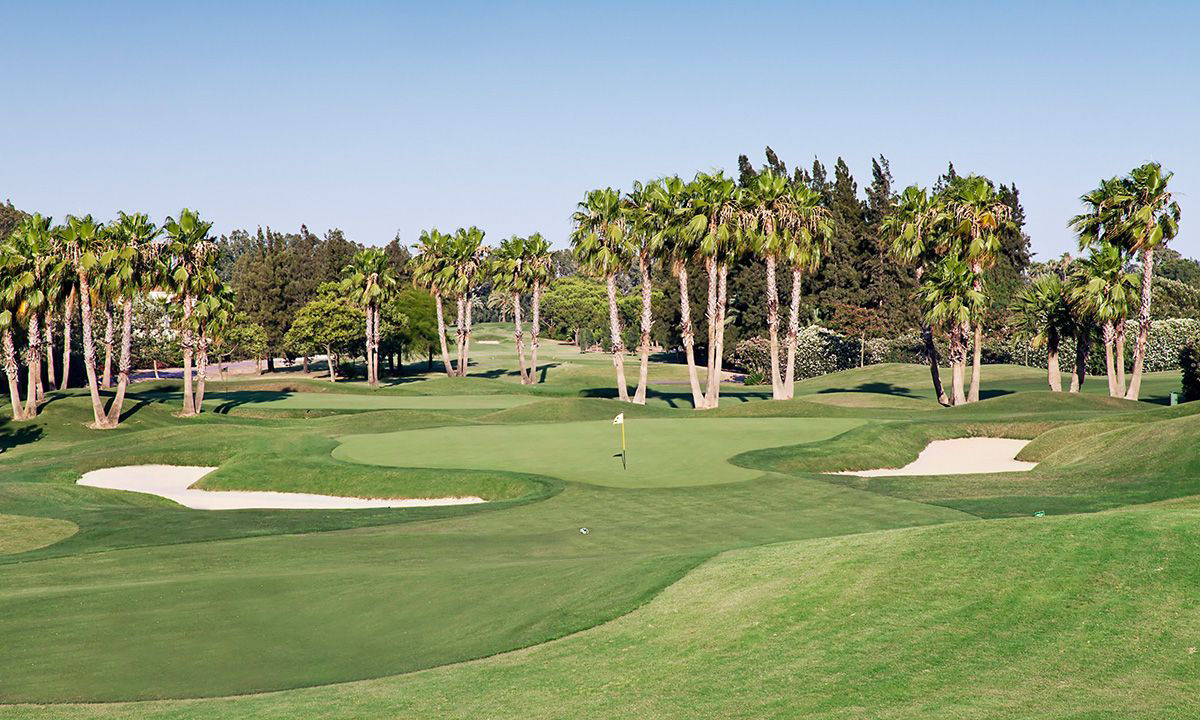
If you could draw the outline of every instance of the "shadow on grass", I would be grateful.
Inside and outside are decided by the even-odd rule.
[[[34,425],[19,425],[7,418],[0,418],[0,454],[12,448],[37,441],[45,433],[41,427]]]

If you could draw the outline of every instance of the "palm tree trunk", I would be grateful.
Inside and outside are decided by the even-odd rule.
[[[372,304],[366,305],[365,320],[365,349],[366,371],[368,385],[372,387],[376,386],[374,358],[373,331],[374,321]]]
[[[1151,290],[1153,263],[1153,248],[1148,247],[1143,252],[1143,272],[1141,294],[1141,304],[1139,312],[1139,328],[1135,347],[1132,374],[1125,398],[1129,400],[1138,400],[1145,355],[1150,329]]]
[[[949,354],[952,368],[952,389],[953,405],[958,406],[965,404],[967,400],[964,390],[966,356],[967,350],[966,341],[969,324],[957,324],[951,329]]]
[[[932,327],[927,324],[921,323],[921,332],[927,361],[930,367],[931,380],[938,402],[943,406],[949,406],[950,402],[940,379],[940,360],[933,336]]]
[[[457,297],[457,317],[456,336],[458,345],[457,350],[457,362],[458,362],[456,374],[461,377],[465,376],[465,337],[466,333],[465,322],[465,298],[462,294]]]
[[[95,346],[93,327],[93,316],[90,300],[90,288],[86,277],[80,272],[79,283],[79,290],[83,347],[83,356],[94,415],[94,427],[100,429],[107,428],[107,417],[100,397],[96,369]]]
[[[63,318],[63,343],[62,372],[59,384],[59,390],[65,389],[69,386],[70,378],[70,365],[72,346],[72,329],[76,291],[72,289],[66,300],[65,310]]]
[[[441,351],[445,370],[447,376],[452,377],[456,374],[454,366],[449,355],[444,318],[442,295],[434,292],[436,314]]]
[[[1056,392],[1062,392],[1061,373],[1059,365],[1059,339],[1056,333],[1051,333],[1047,340],[1048,366],[1048,384],[1051,391]]]
[[[181,337],[183,360],[183,408],[181,412],[181,416],[192,416],[196,414],[196,407],[194,403],[192,380],[193,380],[193,363],[195,348],[195,336],[191,324],[194,308],[194,299],[189,295],[185,295],[183,302],[183,325]]]
[[[1080,392],[1086,373],[1086,362],[1090,347],[1091,336],[1090,329],[1085,327],[1080,329],[1075,335],[1076,347],[1075,366],[1071,381],[1070,392],[1075,393]]]
[[[946,394],[940,378],[940,361],[933,336],[932,327],[922,321],[920,328],[925,350],[926,357],[930,368],[931,380],[938,402],[943,406],[950,406],[950,401]],[[915,270],[915,281],[919,288],[925,270],[923,266],[918,265]]]
[[[465,297],[465,322],[464,345],[462,351],[462,360],[459,367],[460,376],[465,377],[469,364],[469,349],[472,331],[473,301],[469,291]]]
[[[57,385],[54,356],[54,349],[53,336],[54,320],[52,310],[47,310],[44,319],[44,335],[46,370],[46,380],[45,387],[52,389]]]
[[[26,391],[27,393],[24,419],[34,419],[38,415],[39,389],[41,382],[41,353],[40,328],[41,321],[38,313],[29,314],[26,360],[28,375]]]
[[[615,274],[609,273],[606,277],[606,281],[609,310],[610,333],[612,346],[613,363],[615,368],[618,393],[620,400],[628,402],[629,398],[624,369],[623,356],[624,348],[621,336],[619,316],[616,297]]]
[[[783,399],[792,399],[794,395],[795,367],[795,359],[797,348],[799,324],[799,308],[802,276],[800,270],[792,269],[792,284],[789,309],[789,317],[787,339],[787,359],[783,389]]]
[[[1113,322],[1110,320],[1105,322],[1103,329],[1103,340],[1105,348],[1106,372],[1106,376],[1108,387],[1110,397],[1118,397],[1116,382],[1116,378],[1113,347],[1115,331]]]
[[[688,278],[688,273],[685,264],[681,263],[677,266],[677,276],[680,290],[681,318],[681,331],[686,361],[688,369],[689,383],[692,394],[694,409],[702,409],[705,404],[705,399],[700,387],[694,355],[694,327],[691,320]]]
[[[104,310],[106,321],[106,326],[104,338],[105,359],[104,360],[102,388],[107,389],[111,387],[111,378],[112,356],[114,333],[114,318],[111,303],[107,299],[104,303]]]
[[[374,311],[374,324],[371,329],[371,336],[372,348],[374,351],[374,373],[376,373],[376,385],[379,385],[379,331],[380,317],[384,313],[377,304],[375,313]]]
[[[972,378],[967,402],[975,402],[979,400],[981,376],[982,330],[982,317],[976,321],[974,329],[974,342],[972,366]],[[983,268],[979,261],[972,262],[973,280],[973,289],[978,293],[982,293],[982,276]]]
[[[512,295],[513,299],[514,335],[518,356],[519,372],[522,385],[529,385],[531,381],[530,375],[527,371],[525,362],[524,339],[520,306],[520,298],[519,293],[514,292]]]
[[[116,393],[108,412],[108,421],[111,427],[116,427],[119,423],[124,400],[129,382],[129,375],[131,368],[132,318],[132,298],[125,298],[123,302],[121,346]]]
[[[712,364],[709,369],[708,380],[708,391],[706,395],[707,407],[712,408],[718,408],[720,398],[720,385],[722,374],[724,330],[725,318],[727,307],[727,266],[723,263],[718,266],[718,302],[715,334],[715,350],[712,357]]]
[[[19,385],[19,367],[11,329],[5,327],[2,338],[5,370],[7,378],[11,404],[13,420],[19,421],[25,419],[24,410],[21,400]]]
[[[538,356],[540,329],[540,302],[541,288],[540,281],[535,281],[532,290],[531,313],[531,355],[530,384],[539,383],[540,379],[537,373],[538,369]]]
[[[199,327],[198,338],[198,344],[197,381],[196,392],[194,402],[195,413],[201,413],[207,377],[208,357],[208,344],[207,327],[203,324]]]
[[[1115,350],[1116,357],[1115,358],[1117,373],[1117,386],[1118,392],[1117,397],[1123,397],[1126,391],[1125,358],[1125,327],[1126,323],[1125,318],[1121,318],[1117,323],[1116,327]]]
[[[639,268],[641,276],[641,288],[642,302],[639,347],[639,378],[633,401],[636,404],[645,404],[648,378],[648,361],[652,318],[651,299],[651,281],[648,258],[643,254],[639,259]]]
[[[706,348],[707,352],[706,369],[708,376],[706,380],[706,403],[707,397],[711,392],[712,382],[713,354],[715,347],[715,331],[717,312],[718,286],[716,260],[710,258],[705,261],[708,278],[708,293],[706,315],[707,334],[708,340]]]
[[[770,368],[773,399],[785,399],[780,373],[779,358],[778,318],[779,304],[776,276],[776,258],[770,254],[766,256],[766,266],[767,320],[769,332],[770,354]]]

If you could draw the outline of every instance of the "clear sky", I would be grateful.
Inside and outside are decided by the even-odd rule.
[[[870,157],[887,155],[898,184],[930,184],[951,159],[960,172],[977,172],[1020,187],[1035,251],[1043,259],[1074,248],[1065,220],[1078,209],[1077,197],[1100,180],[1153,158],[1173,170],[1184,216],[1178,250],[1200,257],[1200,252],[1200,98],[1200,7],[1194,2],[1038,2],[604,3],[399,2],[12,3],[0,0],[0,60],[6,93],[0,117],[0,199],[55,215],[143,210],[160,217],[186,206],[198,209],[222,231],[268,225],[280,230],[342,228],[352,240],[382,245],[397,232],[410,244],[422,228],[479,224],[492,239],[539,230],[562,246],[574,205],[589,188],[717,167],[735,171],[739,152],[761,162],[762,146],[771,145],[790,166],[844,156],[862,187],[870,179]]]

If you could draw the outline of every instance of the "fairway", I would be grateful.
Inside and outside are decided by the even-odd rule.
[[[415,430],[385,434],[346,436],[332,454],[336,459],[376,465],[441,468],[502,469],[548,475],[574,481],[616,487],[634,488],[703,485],[742,481],[758,476],[757,472],[733,466],[726,459],[749,450],[822,441],[863,424],[863,420],[822,418],[722,418],[718,419],[632,419],[625,421],[629,465],[623,470],[621,461],[620,428],[607,421],[525,425],[517,432],[506,426],[477,426],[443,430]]]

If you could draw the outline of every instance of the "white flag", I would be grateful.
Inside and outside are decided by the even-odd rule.
[[[613,423],[615,425],[620,425],[624,423],[624,414],[620,413],[614,418]]]

